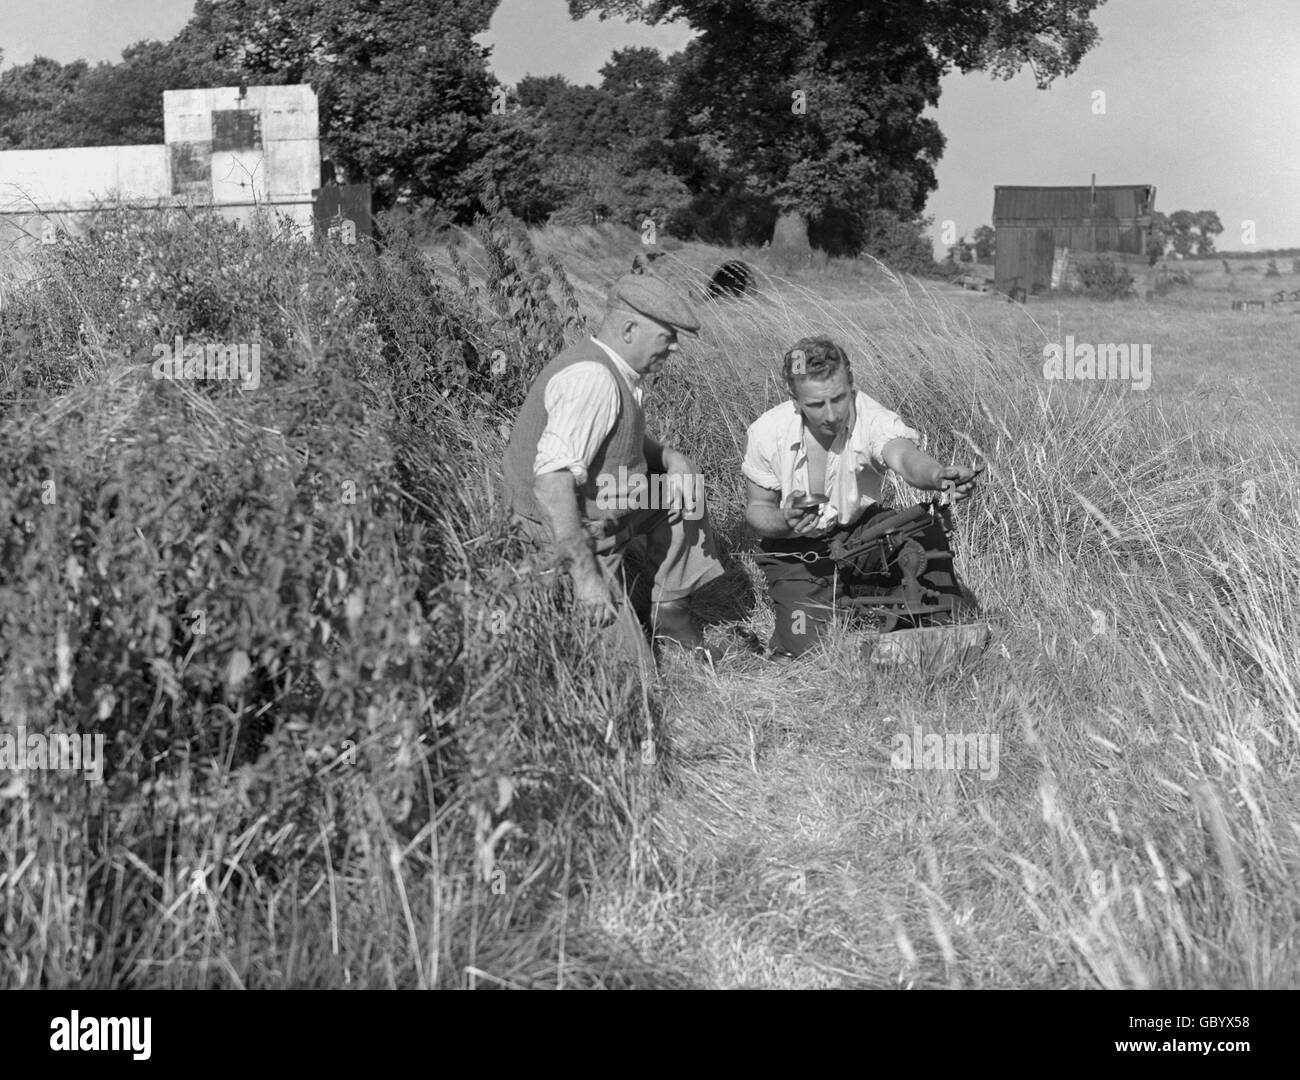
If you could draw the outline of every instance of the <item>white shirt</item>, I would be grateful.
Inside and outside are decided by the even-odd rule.
[[[576,484],[585,484],[592,463],[601,444],[613,429],[619,413],[619,391],[607,368],[595,361],[583,361],[569,366],[552,376],[543,395],[548,422],[539,440],[533,470],[535,476],[567,469],[574,475]],[[627,384],[638,404],[642,404],[644,391],[639,374],[614,350],[592,336],[592,341],[609,356],[615,368]]]
[[[851,525],[873,504],[881,501],[882,483],[887,467],[881,455],[886,444],[896,438],[910,439],[920,447],[923,438],[894,413],[859,390],[855,396],[855,421],[851,430],[841,432],[828,450],[824,493],[830,498],[819,516],[820,527],[837,522]],[[765,412],[748,429],[746,450],[742,470],[745,476],[761,487],[779,492],[782,499],[793,490],[809,492],[808,459],[804,444],[805,433],[802,414],[791,399]]]

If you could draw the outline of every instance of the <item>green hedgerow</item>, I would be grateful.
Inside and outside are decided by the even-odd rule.
[[[230,922],[263,921],[284,896],[273,883],[293,878],[313,900],[294,913],[319,927],[309,948],[321,980],[336,986],[370,949],[378,910],[388,910],[398,942],[374,970],[353,968],[366,985],[453,984],[478,949],[500,948],[529,910],[541,919],[575,849],[627,843],[623,827],[644,812],[641,771],[627,767],[646,706],[630,684],[601,674],[584,630],[554,616],[565,597],[537,570],[484,476],[463,471],[494,421],[520,400],[530,371],[564,338],[569,301],[508,219],[481,220],[494,268],[485,290],[441,280],[411,246],[335,248],[193,214],[104,214],[88,232],[38,253],[35,279],[0,314],[7,405],[0,417],[0,714],[30,731],[96,733],[108,743],[104,787],[79,786],[54,773],[30,772],[23,781],[36,817],[0,798],[0,837],[14,859],[36,858],[12,910],[40,911],[45,888],[66,890],[60,916],[30,939],[5,923],[0,978],[11,985],[206,986],[206,914],[179,933],[163,902],[201,878]],[[179,336],[187,342],[259,345],[261,385],[155,377],[153,353]],[[432,912],[448,962],[437,979],[424,967],[429,928],[412,935],[388,867],[389,852],[436,831],[436,857],[410,869],[413,892],[455,885]],[[319,887],[337,871],[380,891],[342,915],[352,961],[331,950],[339,900]],[[240,985],[279,985],[257,958],[240,967]],[[503,874],[516,884],[509,915],[486,886]],[[52,820],[73,845],[59,856],[40,840]],[[378,849],[387,868],[377,877],[364,860]],[[511,360],[500,373],[489,363],[496,348]]]

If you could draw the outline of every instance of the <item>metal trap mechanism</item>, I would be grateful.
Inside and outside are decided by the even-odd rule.
[[[952,541],[953,527],[951,506],[938,496],[930,502],[879,515],[830,542],[831,555],[846,577],[845,602],[858,613],[876,618],[880,632],[866,640],[863,651],[874,663],[909,663],[928,671],[972,662],[987,648],[993,630],[986,622],[976,621],[979,602],[956,574]]]

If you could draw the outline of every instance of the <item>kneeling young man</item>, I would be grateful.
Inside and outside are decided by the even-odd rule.
[[[764,413],[749,427],[743,468],[748,490],[746,520],[760,539],[757,561],[766,577],[776,617],[776,632],[770,647],[774,656],[799,656],[816,645],[829,624],[835,601],[836,570],[827,541],[833,534],[855,526],[866,514],[883,512],[881,495],[884,470],[888,468],[916,489],[939,491],[951,485],[959,498],[973,491],[975,470],[941,463],[919,448],[920,435],[893,412],[855,388],[846,353],[826,336],[799,340],[784,356],[783,373],[792,399]],[[825,495],[828,501],[810,513],[791,506],[792,501],[806,494]],[[813,556],[812,562],[793,556]]]

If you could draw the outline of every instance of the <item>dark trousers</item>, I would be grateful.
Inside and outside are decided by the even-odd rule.
[[[618,522],[585,521],[593,552],[604,576],[612,583],[618,581],[619,617],[603,636],[624,656],[635,659],[648,673],[655,670],[653,654],[625,588],[624,555],[631,544],[642,546],[653,574],[652,603],[681,601],[725,572],[718,559],[707,508],[701,495],[699,516],[686,517],[680,509],[650,509],[633,511]],[[539,545],[550,546],[551,538],[548,526],[516,513],[515,520]]]
[[[765,575],[776,621],[775,633],[770,645],[770,649],[799,656],[816,645],[829,626],[833,615],[838,582],[835,563],[827,556],[810,563],[787,557],[804,551],[771,552],[764,545],[782,543],[778,541],[762,541],[755,561]]]
[[[843,526],[822,538],[761,539],[755,561],[766,577],[777,626],[769,648],[798,656],[815,647],[831,624],[837,601],[845,596],[850,581],[830,556],[829,541],[835,536],[863,529],[877,516],[893,512],[892,507],[872,506],[853,526]]]
[[[849,598],[892,595],[903,583],[897,564],[885,567],[880,550],[874,544],[848,555],[874,525],[878,517],[895,514],[898,509],[875,505],[851,526],[842,526],[821,539],[761,540],[756,562],[765,575],[776,618],[776,631],[770,647],[798,656],[813,648],[830,626],[837,606],[843,611],[857,612],[853,604],[841,602]],[[978,603],[956,576],[947,537],[941,522],[924,516],[908,525],[905,532],[929,554],[918,584],[928,592],[958,597],[973,610]],[[832,557],[832,540],[844,561]]]

